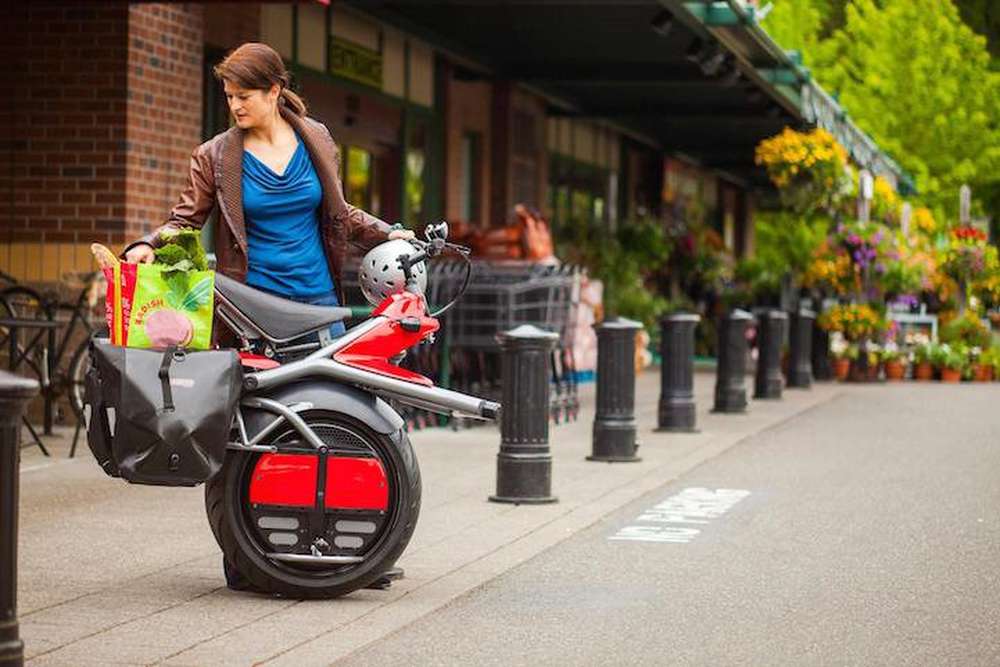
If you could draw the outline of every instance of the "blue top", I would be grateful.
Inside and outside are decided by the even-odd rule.
[[[322,188],[308,153],[300,139],[297,147],[283,174],[279,175],[248,151],[243,152],[243,202],[248,244],[248,265],[247,284],[280,295],[292,297],[308,297],[332,293],[334,287],[323,248],[319,225],[319,209],[322,199]]]

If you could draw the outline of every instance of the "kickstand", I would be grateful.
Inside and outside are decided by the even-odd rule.
[[[379,590],[385,590],[389,589],[393,581],[403,578],[404,572],[402,568],[394,567],[385,572],[377,579],[364,588],[366,589]]]

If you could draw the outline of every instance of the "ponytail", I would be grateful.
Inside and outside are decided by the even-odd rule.
[[[280,94],[279,101],[297,115],[303,118],[307,113],[307,107],[303,99],[296,93],[287,88],[282,87]]]

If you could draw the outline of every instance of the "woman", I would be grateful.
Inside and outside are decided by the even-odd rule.
[[[162,231],[183,228],[201,228],[216,204],[221,218],[215,229],[216,268],[221,273],[262,290],[303,303],[334,306],[343,303],[340,272],[349,240],[367,248],[387,239],[412,239],[412,231],[391,228],[387,223],[345,202],[339,177],[340,153],[325,125],[308,117],[305,102],[288,88],[290,77],[279,54],[264,43],[246,43],[231,52],[213,71],[222,82],[234,126],[196,148],[192,154],[188,183],[165,224],[126,248],[125,259],[133,263],[153,261],[153,252]],[[331,335],[343,333],[342,323],[331,326]]]
[[[162,231],[183,228],[200,229],[217,204],[221,215],[215,230],[216,270],[236,280],[283,297],[315,305],[341,305],[341,267],[349,240],[367,248],[387,239],[413,239],[412,231],[391,228],[387,223],[346,203],[339,178],[340,153],[325,125],[308,117],[305,102],[288,88],[290,77],[279,54],[266,44],[246,43],[231,52],[214,70],[215,76],[222,81],[234,126],[193,150],[188,183],[165,224],[125,249],[127,262],[151,262]],[[249,584],[224,562],[227,582],[231,588],[244,589]],[[330,328],[333,336],[344,332],[342,322]],[[373,586],[385,585],[380,579]]]

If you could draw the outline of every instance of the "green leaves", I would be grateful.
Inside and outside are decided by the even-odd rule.
[[[915,177],[920,203],[957,218],[958,189],[962,183],[969,183],[975,195],[989,199],[1000,187],[1000,74],[992,66],[985,39],[963,23],[954,2],[942,0],[775,0],[775,8],[762,25],[783,47],[803,49],[806,62],[821,85],[839,98],[852,120]],[[974,8],[965,7],[967,16],[978,16]]]
[[[183,231],[166,232],[161,235],[161,241],[169,241],[155,250],[155,263],[163,266],[165,273],[197,271],[207,270],[208,266],[206,254],[200,240],[200,232],[193,230],[181,230]]]

